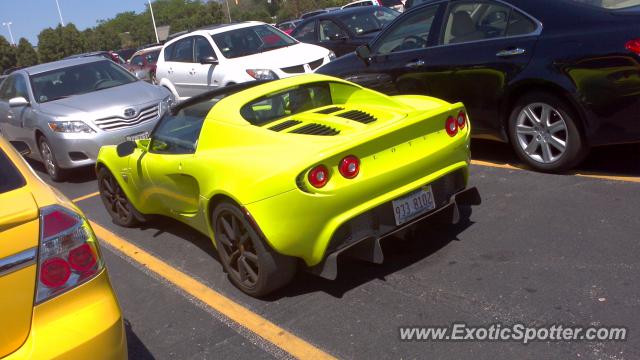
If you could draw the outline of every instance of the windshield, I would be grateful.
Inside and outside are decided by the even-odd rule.
[[[40,103],[51,101],[62,98],[78,95],[131,83],[137,80],[134,76],[119,66],[107,60],[84,64],[62,68],[30,76],[30,79],[36,101]]]
[[[365,8],[369,11],[364,11],[340,16],[339,18],[351,31],[357,35],[360,35],[370,33],[381,30],[385,26],[395,19],[399,14],[399,12],[383,7],[374,6]]]
[[[269,25],[257,25],[233,30],[213,35],[213,39],[225,58],[234,58],[251,55],[258,53],[288,46],[292,45],[298,42]]]
[[[572,0],[574,1],[586,4],[603,8],[608,9],[619,9],[631,7],[638,6],[640,5],[640,0]]]

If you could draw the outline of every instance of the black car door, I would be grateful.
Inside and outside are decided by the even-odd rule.
[[[474,127],[474,136],[492,137],[500,136],[501,122],[501,104],[505,90],[509,84],[530,62],[541,28],[540,23],[504,2],[484,0],[455,0],[450,2],[445,13],[438,37],[438,44],[430,49],[427,58],[416,60],[424,62],[411,77],[415,80],[428,84],[428,94],[453,102],[461,101],[465,104]]]

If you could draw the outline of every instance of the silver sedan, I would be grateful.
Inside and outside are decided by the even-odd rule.
[[[58,61],[14,71],[0,86],[0,132],[26,155],[43,162],[48,173],[56,181],[62,180],[67,169],[94,164],[101,146],[120,143],[126,140],[146,137],[172,101],[172,96],[168,90],[139,80],[119,65],[100,57],[86,57]]]

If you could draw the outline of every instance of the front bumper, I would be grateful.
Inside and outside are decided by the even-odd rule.
[[[474,186],[458,192],[451,196],[448,202],[421,216],[405,224],[395,226],[392,209],[388,209],[390,203],[384,204],[344,224],[333,236],[325,259],[319,264],[310,268],[311,272],[324,278],[334,280],[337,276],[337,257],[345,253],[352,257],[369,262],[380,264],[384,261],[384,255],[380,244],[381,240],[427,219],[438,216],[441,221],[448,224],[457,224],[460,220],[460,213],[459,206],[479,205],[482,201],[478,191]]]
[[[30,333],[26,341],[18,350],[7,356],[4,360],[25,359],[49,359],[54,358],[77,359],[127,359],[127,345],[121,312],[108,278],[108,274],[105,269],[100,275],[88,282],[76,288],[34,307]]]
[[[95,133],[57,133],[50,130],[45,135],[54,153],[56,160],[61,168],[74,168],[91,165],[95,164],[99,150],[102,146],[109,145],[116,145],[125,141],[127,136],[138,134],[146,132],[150,133],[153,129],[158,119],[147,121],[138,125],[116,130],[108,131],[99,130]]]

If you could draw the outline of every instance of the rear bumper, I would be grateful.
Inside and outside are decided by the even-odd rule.
[[[328,254],[321,263],[309,269],[313,273],[327,279],[334,280],[337,276],[337,260],[340,255],[346,253],[351,257],[370,262],[380,264],[385,261],[380,242],[383,239],[429,218],[437,216],[444,222],[448,224],[455,224],[459,222],[460,218],[459,206],[479,205],[481,201],[480,194],[474,186],[453,194],[445,205],[437,208],[405,224],[396,227],[393,222],[393,216],[390,209],[386,209],[390,204],[384,204],[344,224],[340,229],[346,229],[342,233],[338,230],[332,239]]]
[[[109,281],[107,272],[105,269],[100,275],[88,282],[68,292],[34,307],[31,330],[26,342],[15,352],[9,355],[5,360],[24,359],[45,359],[54,358],[77,359],[127,359],[127,343],[120,309]]]

